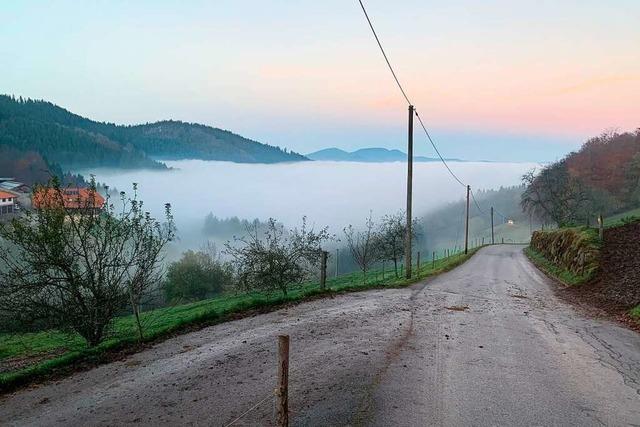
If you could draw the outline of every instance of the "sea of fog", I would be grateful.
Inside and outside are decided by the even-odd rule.
[[[172,169],[168,171],[94,169],[80,172],[86,175],[94,174],[97,180],[121,191],[130,191],[133,182],[138,183],[139,194],[147,209],[158,218],[162,216],[165,203],[171,203],[179,233],[189,242],[186,246],[199,247],[204,239],[198,240],[205,216],[210,212],[221,218],[235,216],[248,219],[258,218],[264,220],[272,217],[291,227],[299,223],[303,215],[318,226],[328,225],[335,234],[348,224],[361,225],[371,210],[374,218],[404,209],[406,202],[406,163],[303,162],[272,164],[240,164],[228,162],[193,160],[165,162]],[[451,201],[459,200],[464,197],[465,189],[451,177],[441,163],[415,163],[414,168],[414,215],[418,216]],[[530,163],[454,162],[449,165],[463,181],[471,184],[476,189],[490,189],[518,184],[522,174],[539,165]]]

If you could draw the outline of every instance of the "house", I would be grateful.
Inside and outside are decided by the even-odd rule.
[[[16,196],[15,194],[0,190],[0,215],[12,214],[15,210],[15,202]]]
[[[41,188],[35,190],[32,197],[33,207],[36,209],[62,207],[67,210],[103,210],[105,203],[105,198],[96,191],[88,188],[73,188],[72,187],[59,189],[51,188]]]

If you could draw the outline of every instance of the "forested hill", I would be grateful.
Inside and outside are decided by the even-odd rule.
[[[174,121],[166,121],[142,125],[128,126],[97,122],[72,113],[49,102],[32,100],[0,95],[0,152],[19,152],[26,157],[36,154],[42,156],[51,165],[60,165],[64,170],[100,166],[129,168],[140,167],[161,168],[166,166],[152,158],[171,159],[191,158],[249,163],[269,163],[306,160],[304,156],[275,147],[247,139],[227,131],[207,126]]]
[[[589,140],[576,152],[571,153],[559,161],[549,165],[536,174],[532,173],[525,175],[526,188],[522,198],[522,206],[533,215],[545,221],[563,225],[586,224],[594,222],[597,215],[602,214],[606,216],[616,214],[640,207],[640,128],[634,132],[609,132]]]

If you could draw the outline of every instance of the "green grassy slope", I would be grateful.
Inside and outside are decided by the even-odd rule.
[[[286,296],[281,293],[262,293],[258,292],[236,295],[229,294],[198,302],[154,310],[143,313],[142,320],[145,327],[145,341],[156,340],[195,326],[204,326],[220,322],[253,310],[265,310],[285,304],[297,302],[338,292],[349,292],[377,288],[386,288],[407,286],[420,280],[449,270],[466,261],[476,250],[472,250],[468,255],[460,254],[436,261],[434,266],[431,262],[422,265],[412,280],[394,277],[391,272],[386,272],[384,278],[381,271],[370,272],[365,283],[361,273],[353,273],[329,279],[326,290],[321,290],[318,283],[308,283],[292,288]],[[115,320],[110,337],[96,348],[87,348],[83,340],[77,335],[54,331],[24,334],[0,335],[0,390],[6,390],[39,377],[50,374],[58,369],[70,366],[80,361],[95,363],[106,360],[105,355],[112,351],[136,347],[137,343],[133,316],[124,316]]]
[[[640,208],[630,210],[619,214],[604,218],[604,224],[606,228],[614,227],[622,225],[625,223],[624,220],[640,220]]]

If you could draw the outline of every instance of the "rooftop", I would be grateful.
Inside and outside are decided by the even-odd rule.
[[[0,199],[3,198],[16,198],[16,195],[0,190]]]
[[[103,208],[105,203],[104,197],[97,192],[87,188],[63,188],[58,191],[54,188],[43,188],[35,191],[33,195],[33,201],[34,207],[39,208],[46,207],[51,208],[60,206],[60,201],[62,201],[63,206],[68,209]]]

